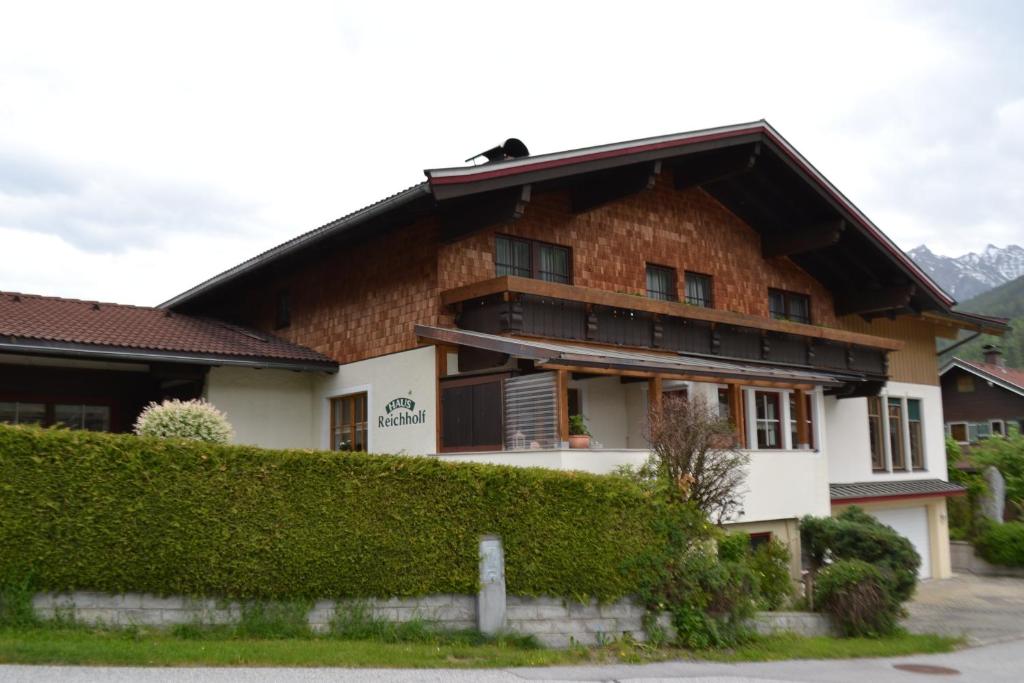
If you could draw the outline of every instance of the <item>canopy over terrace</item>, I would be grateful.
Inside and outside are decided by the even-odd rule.
[[[558,432],[562,441],[568,439],[567,388],[569,376],[606,375],[649,380],[650,409],[660,409],[663,381],[677,380],[721,384],[728,386],[730,413],[734,418],[741,443],[745,438],[740,386],[783,388],[794,390],[800,397],[796,402],[801,445],[807,443],[804,393],[820,386],[840,394],[876,393],[881,384],[878,379],[853,371],[839,372],[769,363],[743,362],[675,352],[649,352],[597,346],[589,346],[490,334],[466,330],[417,325],[415,331],[420,339],[439,345],[475,349],[489,354],[491,367],[510,367],[519,361],[532,362],[532,369],[557,373]],[[855,393],[849,390],[851,384],[859,387]]]

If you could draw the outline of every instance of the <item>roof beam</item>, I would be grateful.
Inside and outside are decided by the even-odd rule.
[[[835,313],[840,316],[851,314],[869,314],[906,308],[909,304],[911,298],[916,291],[916,286],[912,284],[882,288],[875,290],[864,290],[848,291],[835,295]]]
[[[672,163],[674,187],[679,190],[727,179],[747,172],[753,169],[761,152],[760,142],[753,145],[727,150],[715,153],[684,158]]]
[[[778,235],[761,234],[762,253],[765,258],[796,255],[826,248],[838,243],[845,228],[845,220],[837,219]]]
[[[661,170],[661,160],[649,163],[627,167],[585,177],[571,192],[571,204],[573,213],[583,213],[609,203],[646,190],[652,189]]]
[[[489,226],[509,223],[521,218],[531,198],[531,185],[527,184],[518,187],[508,188],[446,205],[442,203],[440,212],[442,241],[451,242]]]

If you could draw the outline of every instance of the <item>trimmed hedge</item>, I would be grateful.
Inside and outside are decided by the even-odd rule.
[[[975,547],[979,555],[992,564],[1014,567],[1024,567],[1024,523],[1018,522],[998,523],[990,522],[984,526],[975,540]]]
[[[479,535],[500,534],[505,544],[507,587],[511,594],[613,599],[632,594],[651,581],[642,559],[663,546],[673,509],[654,504],[638,486],[625,478],[496,466],[443,463],[431,458],[308,451],[275,451],[249,447],[0,425],[0,582],[31,576],[34,589],[124,591],[251,598],[376,597],[477,592]]]

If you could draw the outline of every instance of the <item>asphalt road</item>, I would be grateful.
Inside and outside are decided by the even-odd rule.
[[[671,681],[702,681],[718,683],[736,683],[750,681],[761,683],[791,682],[830,683],[837,682],[908,683],[938,680],[989,683],[1018,683],[1024,679],[1024,640],[1016,640],[940,655],[915,656],[906,658],[728,664],[673,662],[655,664],[489,670],[422,670],[238,668],[144,668],[0,666],[0,681],[14,683],[38,683],[56,681],[63,683],[109,682],[120,683],[207,683],[296,683],[373,682],[404,683],[413,681],[471,683],[522,683],[526,681],[550,683],[570,681],[628,681],[632,683],[657,683]],[[898,670],[894,665],[915,663],[956,669],[957,675],[935,676]]]

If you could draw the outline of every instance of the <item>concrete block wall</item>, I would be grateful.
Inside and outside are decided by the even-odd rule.
[[[993,565],[975,554],[975,550],[969,542],[963,541],[950,541],[950,550],[952,570],[958,573],[967,573],[988,576],[1002,576],[1024,578],[1024,568]]]
[[[43,619],[61,618],[111,626],[148,626],[162,628],[183,624],[225,624],[237,621],[242,615],[242,604],[236,601],[133,593],[117,594],[79,591],[70,593],[41,593],[34,596],[33,605],[38,615]],[[626,636],[644,643],[648,637],[643,628],[644,607],[629,599],[607,604],[570,602],[558,598],[507,596],[506,625],[508,631],[535,636],[546,647],[564,648],[573,643],[596,645]],[[400,623],[418,619],[430,622],[444,631],[476,628],[476,596],[446,594],[419,597],[342,601],[342,609],[358,606],[374,619]],[[763,634],[787,631],[809,636],[830,634],[827,621],[821,615],[802,613],[761,613],[754,621],[754,629]],[[338,607],[335,600],[319,600],[308,612],[307,619],[311,629],[317,632],[327,632]],[[659,626],[670,633],[670,617],[665,613],[656,620]]]

